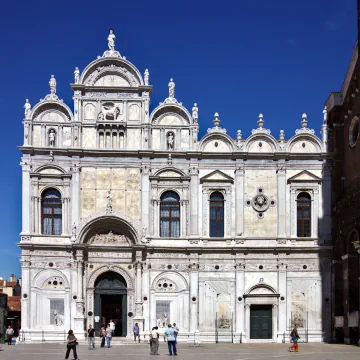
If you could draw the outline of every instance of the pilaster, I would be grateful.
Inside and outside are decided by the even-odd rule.
[[[240,168],[238,168],[235,172],[235,210],[236,222],[235,220],[236,228],[236,236],[243,236],[244,232],[244,177],[245,173],[244,169]]]
[[[29,160],[23,160],[21,164],[22,168],[22,234],[29,234],[31,230],[30,215],[30,172],[32,168]]]
[[[278,195],[277,208],[277,216],[278,230],[277,234],[278,238],[287,238],[286,231],[286,190],[286,170],[282,168],[277,170],[277,191]]]
[[[243,296],[245,292],[245,265],[239,262],[236,266],[236,288],[235,295],[236,297],[235,301],[236,307],[235,306],[236,311],[235,324],[235,332],[245,334],[245,325],[244,321],[245,313],[244,304],[244,300]]]
[[[199,228],[198,223],[199,225],[198,206],[199,201],[198,197],[199,181],[199,172],[198,165],[193,163],[190,167],[189,172],[191,177],[190,188],[190,225],[190,235],[193,236],[198,236],[199,232]]]
[[[199,293],[198,295],[199,282],[198,261],[194,259],[191,259],[190,286],[190,332],[193,333],[197,330],[199,325],[198,322],[198,315]]]

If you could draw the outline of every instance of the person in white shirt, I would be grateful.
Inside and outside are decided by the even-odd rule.
[[[151,332],[150,335],[150,349],[151,347],[150,355],[159,355],[158,352],[158,348],[159,342],[158,337],[159,339],[159,334],[156,328],[157,327],[153,327]]]
[[[113,331],[112,331],[109,323],[108,326],[106,329],[106,337],[107,347],[110,348],[111,338],[112,340],[112,335]]]
[[[112,336],[116,335],[115,334],[115,324],[111,318],[109,325],[110,323],[110,328],[112,332]]]

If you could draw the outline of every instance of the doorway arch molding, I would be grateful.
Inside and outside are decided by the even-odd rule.
[[[91,324],[94,328],[95,323],[94,314],[94,308],[95,286],[96,279],[101,275],[107,272],[114,272],[120,274],[124,279],[126,283],[127,289],[127,309],[128,313],[134,313],[135,305],[134,286],[134,282],[131,276],[122,266],[118,265],[114,265],[110,264],[101,266],[91,272],[88,277],[87,286],[86,312],[87,320],[87,324]],[[127,316],[127,336],[132,336],[133,320],[133,316]]]
[[[104,265],[96,269],[91,272],[88,279],[87,287],[90,291],[95,289],[95,283],[97,278],[101,275],[107,272],[111,271],[117,273],[123,277],[125,279],[127,288],[128,291],[132,291],[134,290],[133,281],[131,277],[127,271],[125,269],[118,265]]]

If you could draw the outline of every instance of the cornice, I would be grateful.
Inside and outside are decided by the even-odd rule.
[[[215,153],[211,152],[187,151],[172,151],[171,155],[173,159],[179,158],[192,159],[212,159],[247,160],[320,160],[318,161],[332,159],[334,154],[332,153],[323,153],[301,154],[287,153],[283,152],[279,153],[260,153],[236,152],[223,153],[219,152]],[[23,146],[18,146],[19,150],[24,154],[37,155],[48,155],[51,150],[54,155],[90,157],[133,157],[168,158],[169,154],[169,151],[161,150],[129,150],[99,149],[69,148],[63,148]]]

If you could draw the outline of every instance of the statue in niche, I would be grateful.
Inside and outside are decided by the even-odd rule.
[[[80,68],[76,67],[75,66],[74,77],[75,84],[78,84],[79,83],[80,73],[79,69]]]
[[[163,313],[161,317],[158,319],[157,320],[157,326],[160,328],[167,328],[169,323],[169,321],[167,313]]]
[[[107,39],[108,41],[108,46],[110,51],[115,51],[115,39],[116,39],[113,29],[110,29],[110,32]]]
[[[112,198],[113,200],[112,194],[110,189],[108,192],[107,198],[108,202],[107,204],[106,213],[112,213]]]
[[[109,103],[103,103],[101,107],[101,111],[98,117],[101,120],[112,119],[116,121],[121,113],[121,104]]]
[[[58,314],[58,313],[55,309],[54,311],[54,324],[57,326],[62,326],[64,323],[64,316],[62,314]]]
[[[49,133],[49,145],[50,147],[54,147],[55,145],[56,135],[54,130],[52,128]]]
[[[144,75],[144,81],[146,86],[150,85],[149,84],[149,71],[150,70],[146,69]]]
[[[31,105],[28,99],[26,99],[26,101],[24,105],[25,113],[24,111],[25,116],[25,119],[30,119],[31,107]]]
[[[172,78],[171,77],[169,84],[168,83],[169,91],[169,98],[175,98],[175,84]]]
[[[50,82],[49,80],[50,92],[52,94],[56,94],[56,80],[54,76],[55,75],[51,75]]]
[[[169,150],[173,150],[174,148],[174,136],[172,132],[169,132],[167,138],[167,147]]]

